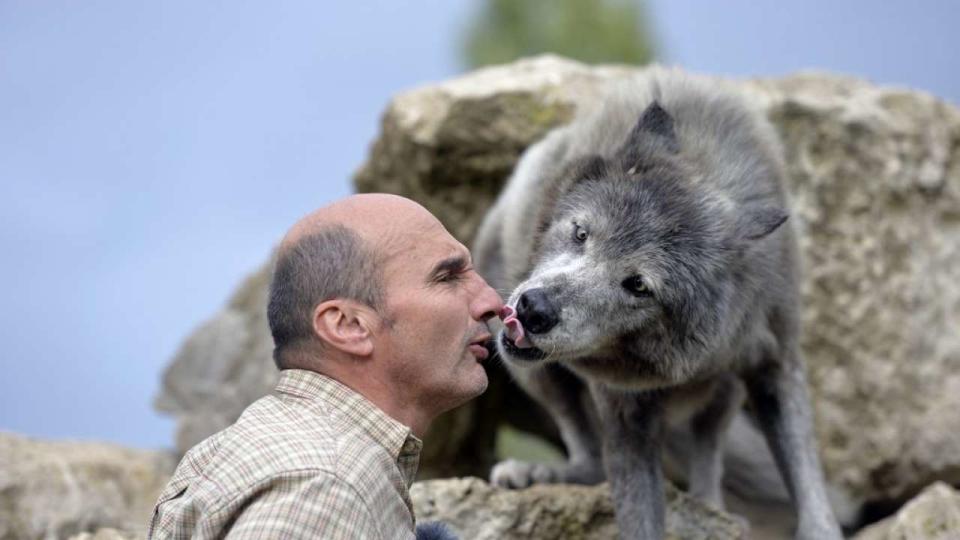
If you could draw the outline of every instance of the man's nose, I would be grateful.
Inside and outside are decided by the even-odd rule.
[[[475,320],[482,321],[486,321],[499,315],[504,305],[501,296],[480,276],[480,288],[473,302],[472,310],[471,314]]]

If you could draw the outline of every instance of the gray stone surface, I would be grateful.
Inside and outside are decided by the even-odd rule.
[[[272,360],[273,343],[266,319],[267,292],[271,264],[269,260],[265,265],[242,283],[222,311],[195,330],[184,342],[163,375],[162,390],[155,400],[156,409],[177,417],[176,447],[181,454],[205,438],[233,423],[246,406],[272,389],[278,378],[278,372]]]
[[[104,528],[91,532],[86,532],[70,537],[70,540],[132,540],[138,537],[135,534],[111,528]]]
[[[551,129],[571,119],[578,105],[590,101],[605,82],[632,73],[630,68],[606,66],[587,68],[580,64],[551,56],[532,61],[522,61],[502,67],[480,69],[464,77],[398,95],[389,105],[382,119],[380,135],[373,145],[369,159],[356,174],[355,183],[359,192],[381,191],[401,194],[417,200],[441,219],[454,236],[466,242],[472,238],[487,207],[491,205],[523,150]]]
[[[134,450],[101,443],[58,441],[42,441],[7,433],[0,432],[0,539],[42,539],[63,538],[104,527],[119,529],[125,534],[143,536],[156,500],[174,467],[172,456],[163,453]],[[114,537],[100,535],[97,539]]]
[[[806,75],[764,82],[751,85],[782,136],[805,260],[803,349],[807,357],[818,418],[818,435],[830,482],[861,498],[875,499],[907,497],[936,479],[960,482],[960,369],[960,113],[955,108],[922,93],[879,87],[848,78]]]
[[[946,484],[938,482],[925,489],[922,493],[905,505],[896,515],[864,529],[855,536],[854,540],[955,540],[960,538],[960,492]]]
[[[830,484],[858,499],[902,499],[937,479],[960,482],[960,340],[960,114],[957,109],[924,93],[876,86],[860,80],[825,74],[803,74],[774,80],[746,81],[740,85],[772,120],[784,140],[795,209],[792,224],[800,230],[806,262],[804,343],[816,407],[818,435]],[[381,133],[356,177],[357,190],[396,192],[423,202],[460,239],[468,243],[485,209],[496,196],[520,151],[581,107],[594,103],[606,82],[634,71],[627,67],[590,67],[549,56],[476,71],[457,79],[397,95],[383,116]],[[271,388],[274,377],[263,313],[267,266],[243,285],[228,307],[191,336],[169,369],[159,404],[180,419],[178,446],[182,450],[232,421],[249,401]],[[512,411],[513,389],[496,376],[488,395],[442,420],[427,440],[426,473],[483,473],[496,420]],[[456,469],[466,462],[470,471]]]
[[[521,490],[509,490],[493,487],[478,478],[455,478],[420,482],[414,485],[411,494],[418,522],[439,520],[446,523],[463,539],[486,540],[557,539],[616,539],[617,531],[612,506],[606,484],[595,486],[572,486],[540,485]],[[747,538],[748,530],[744,521],[702,504],[668,485],[667,494],[667,538],[673,540],[722,540]]]

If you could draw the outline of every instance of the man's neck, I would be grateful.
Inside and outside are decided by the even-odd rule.
[[[415,399],[410,399],[401,392],[392,384],[363,366],[333,361],[329,362],[320,362],[321,366],[317,366],[314,371],[335,379],[361,395],[390,417],[399,422],[409,427],[415,436],[422,439],[434,416],[423,411],[418,405]]]

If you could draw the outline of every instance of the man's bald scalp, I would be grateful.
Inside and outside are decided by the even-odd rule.
[[[280,252],[297,242],[301,238],[312,234],[330,224],[338,224],[347,227],[364,239],[372,247],[379,245],[385,234],[389,234],[396,229],[404,230],[410,227],[423,226],[429,224],[439,224],[435,217],[419,203],[397,195],[377,193],[353,195],[312,212],[301,219],[289,230],[280,245]]]
[[[391,194],[373,193],[353,195],[308,214],[291,227],[278,248],[276,266],[270,290],[268,318],[275,343],[274,359],[280,369],[292,368],[288,352],[296,352],[296,348],[319,343],[312,326],[313,309],[322,302],[337,298],[352,299],[368,305],[384,316],[385,324],[391,324],[383,310],[385,291],[383,269],[391,258],[406,251],[410,242],[415,242],[419,232],[442,226],[435,216],[417,202]]]

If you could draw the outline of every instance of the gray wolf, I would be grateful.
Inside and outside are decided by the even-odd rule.
[[[788,219],[782,152],[772,127],[732,89],[673,69],[653,68],[615,86],[604,100],[529,148],[522,156],[502,194],[484,219],[473,250],[479,272],[500,292],[512,291],[495,344],[513,378],[553,416],[569,458],[562,466],[506,461],[491,472],[492,483],[515,488],[543,482],[594,483],[609,479],[618,524],[623,538],[662,538],[664,531],[661,454],[669,430],[687,433],[688,482],[691,493],[722,508],[722,437],[747,395],[798,512],[798,539],[842,538],[829,504],[817,453],[803,363],[799,347],[798,249]]]

